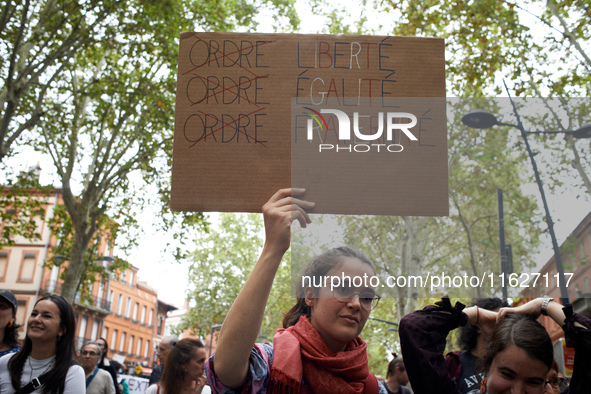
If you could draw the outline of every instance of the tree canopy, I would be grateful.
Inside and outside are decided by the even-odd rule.
[[[256,2],[244,0],[212,1],[174,1],[156,2],[141,0],[123,2],[109,1],[94,3],[56,1],[7,2],[3,8],[0,52],[12,61],[3,65],[1,71],[4,85],[2,91],[3,127],[8,136],[4,141],[3,152],[28,129],[27,140],[37,149],[50,155],[63,190],[64,205],[72,224],[72,245],[61,294],[71,300],[84,269],[85,256],[103,217],[107,215],[125,229],[125,238],[118,243],[134,244],[135,213],[145,204],[161,204],[165,228],[189,228],[206,225],[202,214],[172,215],[168,209],[177,54],[179,32],[200,29],[217,31],[256,28],[258,11],[276,12],[275,26],[289,29],[298,23],[290,0],[274,0]],[[153,193],[141,193],[146,187]]]
[[[201,236],[196,240],[195,249],[190,258],[188,299],[191,307],[177,330],[192,329],[196,334],[205,336],[213,325],[222,324],[225,317],[255,264],[263,247],[263,226],[261,214],[244,214],[222,213],[219,219],[209,233]],[[270,341],[276,329],[280,327],[283,315],[295,302],[291,297],[290,264],[291,260],[289,252],[285,257],[277,273],[273,288],[267,306],[265,318],[261,330],[261,340]]]

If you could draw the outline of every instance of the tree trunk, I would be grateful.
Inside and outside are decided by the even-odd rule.
[[[85,269],[86,254],[92,237],[96,229],[96,223],[91,223],[91,216],[83,201],[79,202],[72,194],[69,187],[64,187],[64,204],[72,221],[74,241],[72,247],[69,258],[69,265],[64,274],[64,281],[61,288],[61,295],[73,303],[81,276]]]
[[[406,235],[407,233],[406,242],[405,262],[406,275],[410,277],[424,277],[421,272],[423,256],[423,247],[426,241],[427,234],[424,229],[427,222],[425,218],[421,217],[417,217],[403,216]],[[410,285],[414,282],[409,281],[406,290],[406,297],[407,297],[405,310],[412,311],[418,309],[419,288]]]
[[[65,271],[64,281],[61,288],[61,295],[73,303],[80,278],[85,268],[85,257],[88,247],[89,241],[86,237],[80,236],[80,231],[75,231],[73,247],[72,247],[70,259],[68,268]]]

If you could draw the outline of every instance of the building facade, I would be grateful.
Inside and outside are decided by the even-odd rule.
[[[121,272],[111,272],[108,279],[102,279],[95,282],[90,293],[90,300],[86,299],[81,300],[78,292],[73,305],[76,317],[76,344],[78,349],[85,343],[102,337],[106,340],[109,347],[108,357],[117,361],[129,372],[135,371],[139,364],[139,374],[149,375],[150,369],[156,358],[155,348],[164,334],[164,327],[167,313],[177,308],[158,300],[156,290],[144,282],[138,280],[138,268],[132,265]],[[52,235],[47,222],[52,218],[56,206],[63,203],[61,190],[56,189],[48,196],[42,197],[46,216],[36,219],[38,233],[42,236],[39,240],[31,240],[20,237],[13,237],[14,244],[0,249],[0,288],[12,290],[18,300],[17,323],[21,324],[20,337],[24,339],[26,322],[36,301],[45,294],[60,294],[62,281],[59,277],[68,264],[67,260],[59,267],[44,267],[45,261],[53,256],[52,249],[56,244],[56,237]],[[106,242],[98,242],[95,246],[96,264],[102,264],[108,270],[113,259],[113,246]]]
[[[42,285],[44,271],[43,264],[50,253],[51,245],[55,243],[55,239],[51,234],[49,227],[47,223],[53,216],[55,205],[62,203],[61,190],[57,189],[52,191],[49,197],[41,197],[43,201],[42,208],[46,211],[43,218],[36,217],[35,219],[40,240],[31,240],[18,236],[13,237],[14,245],[4,247],[0,252],[0,288],[11,290],[16,296],[18,305],[16,322],[24,326],[20,328],[20,337],[23,338],[26,319],[30,314],[36,301],[43,292]]]
[[[575,312],[591,317],[591,290],[590,286],[591,276],[591,211],[577,226],[561,246],[561,253],[570,301]],[[559,302],[561,295],[554,256],[539,270],[540,275],[535,287],[529,288],[521,294],[527,299],[539,297],[546,295],[553,298]],[[554,343],[564,336],[562,330],[550,317],[542,316],[541,320],[551,336]]]
[[[178,309],[172,305],[161,300],[158,300],[157,307],[157,312],[155,325],[154,342],[156,347],[165,336],[170,335],[166,330],[167,318],[169,313]],[[151,365],[154,366],[158,364],[158,361],[154,352]]]
[[[109,349],[109,357],[118,360],[129,369],[134,369],[138,365],[149,367],[155,355],[154,337],[156,333],[157,311],[158,301],[156,291],[144,282],[138,281],[138,267],[131,266],[127,269],[117,278],[112,279],[107,295],[111,313],[105,317],[100,337],[106,339]]]

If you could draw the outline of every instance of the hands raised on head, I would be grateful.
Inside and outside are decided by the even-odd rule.
[[[490,336],[492,333],[497,322],[498,314],[496,311],[493,311],[482,308],[478,308],[477,313],[478,314],[477,323],[478,326],[481,330],[484,335]]]
[[[516,307],[509,307],[501,308],[498,313],[497,322],[501,320],[509,314],[520,314],[533,316],[535,318],[539,317],[541,313],[541,309],[543,298],[537,298],[524,304],[520,305]]]

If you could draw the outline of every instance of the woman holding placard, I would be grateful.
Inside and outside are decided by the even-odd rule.
[[[253,270],[225,319],[216,349],[206,368],[208,379],[213,392],[221,392],[245,390],[254,393],[299,393],[303,392],[376,393],[385,391],[368,369],[367,345],[359,336],[370,314],[380,298],[372,287],[358,286],[330,281],[321,287],[299,286],[297,292],[297,302],[285,316],[283,323],[285,328],[277,331],[272,344],[254,344],[261,326],[268,297],[281,259],[290,246],[291,224],[296,219],[303,228],[312,221],[306,211],[314,207],[314,203],[299,199],[306,192],[302,189],[283,189],[274,194],[263,207],[266,238],[262,253]],[[312,278],[312,284],[327,278],[376,276],[375,266],[364,254],[348,247],[340,247],[328,251],[313,259],[303,273],[303,277]]]

